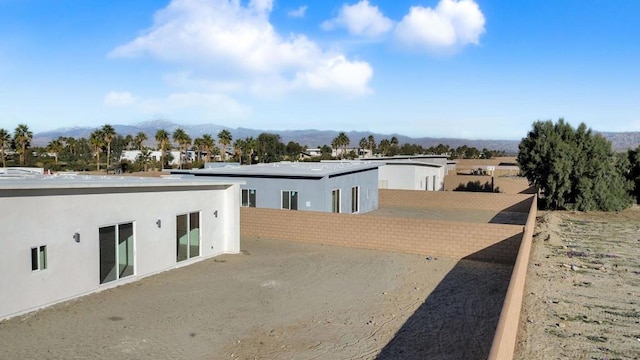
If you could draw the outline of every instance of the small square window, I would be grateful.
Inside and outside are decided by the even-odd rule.
[[[31,248],[31,265],[32,271],[36,271],[43,270],[47,268],[47,254],[46,245],[37,247]]]

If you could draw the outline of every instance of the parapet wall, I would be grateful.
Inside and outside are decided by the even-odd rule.
[[[241,236],[246,237],[259,237],[313,243],[411,253],[460,259],[464,258],[478,260],[508,263],[514,263],[519,248],[523,230],[521,225],[490,224],[376,216],[363,214],[359,215],[253,208],[243,208],[241,210]],[[419,192],[404,190],[384,190],[379,193],[381,206],[426,206],[443,207],[458,204],[459,208],[474,208],[515,211],[530,207],[533,200],[533,196],[468,193]]]

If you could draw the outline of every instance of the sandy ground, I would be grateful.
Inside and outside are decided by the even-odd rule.
[[[640,359],[640,211],[637,207],[618,213],[577,213],[563,212],[543,213],[538,219],[537,233],[534,238],[531,261],[527,280],[516,359]]]
[[[110,359],[114,358],[155,359],[484,359],[488,354],[512,268],[506,265],[428,258],[423,256],[268,240],[242,238],[243,254],[220,256],[18,317],[0,322],[0,359]]]

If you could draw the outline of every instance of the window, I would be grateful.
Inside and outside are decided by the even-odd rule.
[[[46,245],[37,247],[31,248],[31,263],[32,271],[37,271],[46,269],[47,265],[46,250]]]
[[[298,208],[298,193],[295,191],[282,191],[282,209],[297,210]]]
[[[351,188],[351,213],[355,213],[359,212],[359,187],[356,186]]]
[[[335,189],[333,190],[332,191],[332,212],[336,213],[340,213],[340,206],[341,202],[340,197],[340,189]]]
[[[116,225],[99,228],[100,275],[100,284],[117,280],[134,274],[134,238],[133,223],[125,223]]]
[[[241,189],[241,206],[246,207],[256,207],[256,190],[254,189]]]
[[[200,230],[199,226],[200,220],[200,212],[194,212],[177,216],[176,249],[177,262],[183,261],[200,255]]]

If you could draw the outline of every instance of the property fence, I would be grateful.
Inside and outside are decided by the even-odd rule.
[[[530,186],[526,178],[505,176],[506,177],[494,176],[468,175],[446,175],[444,179],[444,185],[445,191],[458,191],[481,192],[498,192],[508,194],[535,194],[535,189]]]
[[[537,213],[537,200],[535,197],[532,203],[525,227],[519,252],[514,267],[496,331],[488,359],[492,360],[513,359],[518,331],[520,322],[520,315],[523,302],[525,282],[528,268]]]
[[[522,237],[523,227],[519,225],[513,225],[429,220],[425,219],[343,214],[252,208],[241,208],[241,236],[272,238],[284,240],[411,253],[460,259],[464,258],[488,261],[511,263],[515,261]],[[381,190],[379,194],[380,206],[437,207],[462,208],[471,208],[501,211],[523,211],[530,208],[533,196],[468,193],[421,192],[402,190]]]
[[[514,194],[495,194],[464,192],[422,192],[402,190],[379,190],[379,202],[381,207],[394,207],[399,206],[425,208],[471,209],[528,213],[525,226],[517,225],[474,223],[391,217],[280,210],[252,208],[241,208],[241,236],[261,237],[294,241],[412,253],[453,258],[510,263],[515,263],[489,356],[490,360],[512,359],[514,354],[525,283],[537,213],[537,199],[536,195]]]

